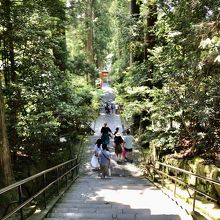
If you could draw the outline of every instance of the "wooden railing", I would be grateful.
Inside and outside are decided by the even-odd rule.
[[[216,197],[207,193],[199,188],[199,181],[203,181],[207,184],[211,184],[216,186],[220,186],[220,181],[211,179],[197,174],[195,174],[186,170],[179,168],[163,163],[156,161],[156,162],[148,164],[147,166],[149,173],[153,179],[154,182],[157,179],[156,174],[157,174],[159,178],[162,182],[162,185],[165,184],[165,180],[163,179],[167,178],[174,182],[174,196],[176,196],[177,183],[178,184],[183,185],[187,190],[189,194],[193,201],[192,204],[192,210],[194,213],[195,209],[195,206],[197,198],[197,195],[201,195],[206,197],[208,199],[218,204],[220,204],[220,199],[217,195]],[[183,178],[183,175],[187,175],[191,177],[194,177],[194,184],[189,184],[186,180],[186,178]],[[192,190],[193,193],[190,194],[189,190]]]
[[[10,193],[16,196],[16,200],[10,203],[11,205],[10,209],[6,208],[9,212],[5,213],[1,220],[5,220],[12,216],[18,212],[20,213],[15,219],[25,220],[24,207],[31,203],[33,200],[36,203],[43,203],[43,208],[46,208],[48,203],[49,197],[49,192],[54,185],[56,189],[56,194],[59,194],[61,186],[65,185],[66,189],[74,181],[78,178],[79,174],[79,167],[80,163],[77,157],[58,165],[25,179],[15,183],[0,190],[0,197],[4,194]],[[34,186],[39,189],[33,195],[29,196],[23,192],[25,184],[33,185],[34,184],[39,184],[39,186]],[[43,199],[37,201],[36,199],[42,194]],[[40,182],[39,179],[37,179],[40,178]]]

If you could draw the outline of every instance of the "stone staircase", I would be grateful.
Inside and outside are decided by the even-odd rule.
[[[81,176],[58,201],[44,220],[71,220],[100,220],[98,219],[107,220],[192,220],[191,216],[190,216],[174,202],[169,198],[163,194],[161,190],[147,180],[141,177],[141,171],[133,164],[128,163],[122,164],[117,164],[112,143],[109,145],[112,158],[112,177],[107,179],[101,179],[98,174],[98,172],[92,171],[90,166],[91,154],[95,141],[100,135],[100,130],[104,122],[107,122],[113,131],[116,127],[120,127],[120,131],[122,131],[122,125],[119,115],[106,115],[101,113],[99,118],[96,121],[93,126],[95,133],[90,142],[91,144],[84,155],[83,164],[81,171]],[[115,99],[112,93],[108,91],[105,96],[105,100]]]
[[[111,191],[112,193],[116,190],[121,188],[121,177],[115,177],[111,179],[107,179],[103,180],[99,179],[99,178],[96,172],[90,176],[81,178],[76,185],[71,187],[68,191],[59,201],[45,220],[77,219],[106,219],[104,220],[113,219],[142,219],[141,216],[149,217],[150,213],[148,209],[130,209],[129,205],[124,204],[120,204],[115,201],[110,201],[114,199],[115,195],[112,194],[112,198],[107,199],[106,197],[111,197]],[[126,185],[130,182],[133,186],[133,183],[127,179],[128,183]]]
[[[185,220],[192,219],[184,210],[179,207],[170,199],[164,195],[161,191],[148,181],[145,179],[134,177],[113,177],[110,179],[100,179],[97,173],[93,173],[79,179],[76,184],[71,187],[60,199],[45,219],[46,220],[62,220],[64,219],[95,220],[99,219],[108,220],[112,219],[119,220]]]

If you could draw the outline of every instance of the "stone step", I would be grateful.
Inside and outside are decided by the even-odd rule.
[[[65,212],[63,213],[67,212],[65,213],[69,212],[73,213],[74,212],[78,212],[79,209],[77,208],[54,208],[53,207],[52,212],[61,213]]]
[[[98,220],[95,218],[88,218],[80,217],[68,218],[64,217],[66,218],[54,218],[50,217],[48,218],[44,218],[44,220],[65,220],[63,219],[68,220]],[[109,218],[105,218],[105,220],[117,220],[111,217]]]
[[[46,220],[53,220],[74,219],[72,220],[76,219],[85,220],[83,219],[91,220],[96,219],[110,220],[114,219],[121,220],[172,220],[176,219],[177,220],[176,218],[172,218],[169,216],[151,216],[147,214],[143,214],[127,213],[110,213],[106,212],[108,213],[50,213],[52,214],[45,219]]]
[[[66,198],[59,200],[59,203],[76,203],[74,204],[84,203],[91,204],[96,203],[96,204],[98,203],[103,204],[107,202],[108,201],[103,201],[103,197],[99,197],[101,198],[96,198],[96,200],[86,199],[80,199],[82,200],[76,199]]]
[[[84,218],[85,219],[112,219],[112,213],[106,213],[102,214],[96,213],[87,213],[83,212],[85,213],[50,213],[50,216],[48,217],[57,218],[78,219]]]
[[[122,215],[123,211],[125,213],[127,212],[122,210],[123,209],[119,209],[113,208],[115,209],[105,208],[97,208],[93,207],[95,208],[54,208],[52,211],[52,213],[73,213],[88,212],[86,213],[90,212],[95,213],[95,212],[100,214],[101,213],[113,213],[111,214],[117,213],[121,213]]]
[[[110,208],[112,207],[111,204],[97,203],[91,203],[93,204],[87,203],[75,203],[77,204],[71,203],[59,203],[54,207],[61,208],[81,208],[83,207],[88,208],[92,207],[90,208],[94,207],[99,208]]]
[[[139,215],[139,214],[135,216],[136,215],[127,214],[123,214],[121,215],[110,216],[104,215],[85,216],[81,215],[80,217],[80,215],[72,217],[50,217],[43,219],[46,220],[83,220],[95,220],[99,219],[108,220],[180,220],[180,217],[177,215],[172,216],[168,215],[151,215],[153,216]]]
[[[65,220],[63,219],[68,220],[98,220],[95,218],[88,218],[90,219],[81,217],[69,218],[57,218],[47,217],[49,218],[44,218],[44,220]],[[111,218],[105,219],[106,220],[112,220],[112,216]]]

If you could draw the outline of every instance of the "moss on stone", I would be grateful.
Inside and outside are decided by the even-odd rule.
[[[205,164],[205,160],[201,158],[198,157],[190,159],[176,159],[169,156],[165,156],[167,157],[164,157],[164,162],[175,167],[177,167],[202,176],[208,178],[220,181],[220,168],[212,164]],[[198,189],[199,189],[213,196],[220,198],[220,186],[219,186],[215,184],[209,184],[205,181],[201,180],[198,180],[197,185],[198,183]],[[193,176],[185,175],[180,172],[178,172],[178,174],[187,184],[194,185],[195,183],[195,176]]]

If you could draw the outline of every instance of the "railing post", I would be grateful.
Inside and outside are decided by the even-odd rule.
[[[66,174],[65,176],[66,184],[66,188],[68,185],[68,172],[67,174],[68,170],[68,165],[69,163],[64,166],[66,167],[65,170]]]
[[[149,171],[150,173],[152,168],[153,169],[152,175],[153,177],[153,181],[155,181],[155,161],[154,161],[150,164],[149,165]],[[151,166],[152,163],[152,167]]]
[[[78,177],[79,172],[79,168],[78,164],[79,162],[79,158],[77,156],[76,163],[76,167],[77,165],[76,170],[76,174]]]
[[[57,184],[57,193],[59,196],[59,171],[57,166],[56,170]]]
[[[45,210],[47,206],[46,195],[46,189],[43,194],[44,194],[44,204]],[[48,185],[47,184],[46,181],[47,183],[46,179],[46,175],[45,172],[43,176],[44,188]]]
[[[77,163],[75,158],[74,163],[74,165],[75,167],[73,171],[74,175],[75,178],[77,175],[77,169],[76,165]]]
[[[197,192],[195,191],[194,190],[193,203],[193,210],[192,210],[194,213],[195,209],[195,205]],[[194,188],[195,186],[195,190],[197,190],[197,176],[195,182]]]
[[[18,188],[19,202],[20,206],[21,205],[23,201],[22,196],[22,185],[19,185]],[[22,207],[20,210],[20,220],[24,220],[23,209]]]
[[[165,181],[166,175],[163,175],[166,174],[166,167],[163,165],[162,166],[162,171],[164,174],[163,173],[162,176],[162,186],[165,187],[166,183],[165,185]]]
[[[71,162],[71,170],[72,168],[71,173],[71,177],[73,181],[74,175],[74,170],[72,169],[74,165],[73,164],[73,159]]]
[[[175,169],[175,180],[174,193],[174,197],[176,196],[176,192],[177,180],[176,182],[177,175],[177,171]]]

